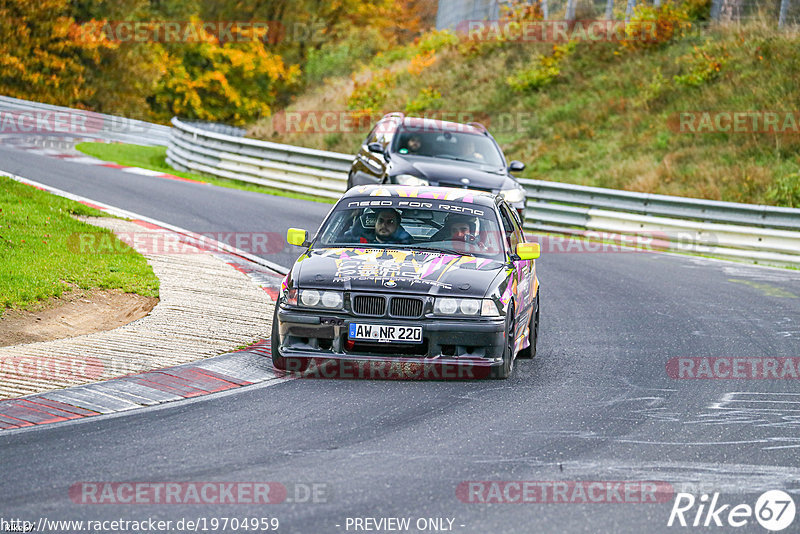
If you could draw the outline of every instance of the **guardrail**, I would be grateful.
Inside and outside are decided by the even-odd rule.
[[[279,189],[327,198],[339,198],[346,188],[347,174],[353,160],[353,156],[333,152],[297,147],[227,135],[184,122],[175,118],[171,121],[174,127],[167,152],[167,162],[177,169],[201,172],[224,178],[239,180]]]
[[[588,239],[616,241],[618,236],[642,236],[658,243],[658,247],[681,252],[710,255],[780,265],[800,265],[800,209],[743,204],[630,192],[537,180],[519,179],[529,193],[525,216],[525,229],[573,235]],[[242,138],[208,130],[201,125],[193,125],[174,118],[172,135],[167,152],[167,161],[174,167],[263,185],[283,190],[327,198],[338,198],[345,191],[347,175],[354,157],[350,155]]]
[[[0,112],[14,115],[8,120],[0,121],[0,134],[24,137],[41,136],[49,134],[60,137],[64,136],[107,140],[133,144],[166,146],[169,142],[171,127],[122,117],[29,101],[0,95]]]

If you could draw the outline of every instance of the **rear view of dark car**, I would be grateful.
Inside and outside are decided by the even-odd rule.
[[[371,185],[383,183],[416,186],[438,186],[479,190],[501,194],[524,220],[525,190],[510,173],[524,170],[525,165],[518,161],[506,162],[505,156],[495,140],[483,126],[477,123],[463,124],[429,119],[406,117],[400,113],[392,113],[383,117],[368,135],[354,161],[348,177],[348,189],[357,185]]]

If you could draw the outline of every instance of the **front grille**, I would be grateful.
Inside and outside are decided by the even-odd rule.
[[[390,315],[394,317],[415,318],[422,316],[423,306],[423,300],[415,298],[396,297],[391,299],[390,311]]]
[[[379,296],[359,295],[354,298],[353,303],[353,312],[360,315],[381,316],[385,315],[386,302],[384,297]]]

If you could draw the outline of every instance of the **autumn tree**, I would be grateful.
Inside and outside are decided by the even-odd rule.
[[[86,107],[86,103],[94,96],[95,89],[86,83],[86,71],[99,63],[102,50],[114,48],[112,43],[98,42],[86,47],[74,34],[74,24],[68,0],[4,0],[0,5],[0,93],[10,96],[69,106]]]
[[[318,72],[320,81],[329,74],[344,74],[379,52],[412,39],[434,22],[436,0],[4,0],[0,4],[0,94],[38,101],[164,122],[174,116],[242,124],[268,115],[302,87],[302,69]],[[213,36],[197,41],[172,42],[121,40],[97,31],[88,31],[117,23],[138,21],[205,22],[271,22],[270,32],[281,27],[280,39],[251,39],[244,42],[222,42]]]
[[[148,101],[154,117],[159,120],[165,122],[175,115],[187,118],[223,122],[240,125],[271,114],[273,105],[280,96],[291,91],[299,78],[299,67],[285,65],[281,57],[271,52],[261,39],[254,38],[240,42],[221,43],[216,36],[206,33],[201,30],[201,42],[172,44],[165,45],[164,74]]]

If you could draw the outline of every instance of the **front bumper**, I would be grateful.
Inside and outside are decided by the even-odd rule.
[[[422,371],[433,368],[433,375],[446,374],[448,367],[457,368],[463,366],[476,369],[478,375],[487,374],[490,368],[503,365],[502,361],[506,337],[504,318],[447,319],[426,317],[411,320],[407,319],[356,317],[347,313],[317,313],[280,307],[278,314],[281,355],[288,360],[304,360],[304,363],[328,361],[357,363],[386,362],[416,371],[415,365],[428,365]],[[423,344],[363,342],[350,340],[348,335],[350,323],[363,323],[379,325],[422,326]],[[356,376],[363,376],[364,370],[360,366],[347,364],[346,369]]]

